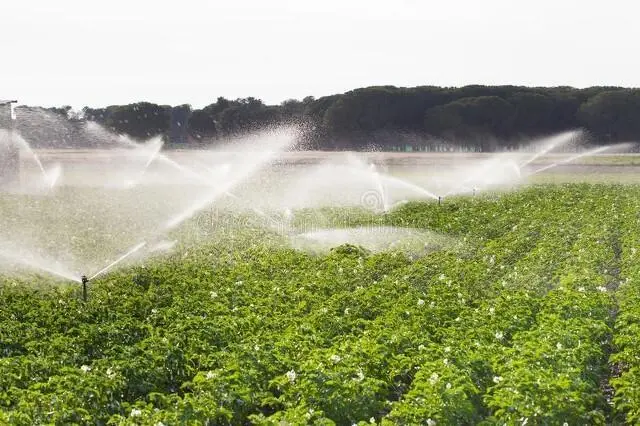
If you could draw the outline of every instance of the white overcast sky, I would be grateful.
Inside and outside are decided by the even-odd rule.
[[[459,86],[468,84],[567,85],[578,87],[600,85],[640,86],[640,3],[633,0],[530,0],[384,0],[224,0],[0,0],[2,66],[0,70],[0,99],[13,98],[30,105],[102,106],[143,100],[172,105],[187,103],[199,108],[221,96],[231,98],[255,96],[270,104],[311,95],[318,97],[370,85],[414,86],[419,85]]]

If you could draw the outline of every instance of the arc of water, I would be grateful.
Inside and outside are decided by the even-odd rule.
[[[150,157],[149,157],[141,174],[142,177],[149,167],[156,159],[165,163],[175,168],[182,173],[198,180],[204,180],[204,178],[199,174],[177,162],[161,152],[164,143],[161,139],[160,143],[155,146]],[[124,135],[120,135],[119,141],[129,147],[135,149],[140,149],[141,145],[133,141]]]
[[[44,181],[47,182],[50,180],[47,172],[42,162],[39,157],[26,140],[17,132],[18,131],[13,130],[9,133],[5,131],[2,132],[10,136],[12,142],[16,143],[22,149],[28,153],[30,157],[35,163],[38,167]]]
[[[550,144],[541,150],[542,151],[537,152],[526,160],[520,163],[518,166],[522,168],[525,167],[534,161],[541,157],[545,155],[555,148],[557,146],[554,144]]]
[[[197,180],[210,186],[213,186],[211,182],[203,175],[191,169],[163,154],[158,149],[149,160],[146,167],[148,167],[155,158],[173,167],[177,170]],[[224,190],[222,194],[238,200],[241,199],[240,198],[228,190]],[[252,208],[253,211],[266,218],[274,222],[274,220],[257,208]],[[209,167],[207,169],[212,175],[218,171]],[[225,168],[222,172],[226,174],[229,171]]]
[[[49,187],[50,188],[54,188],[56,184],[59,180],[62,174],[62,166],[59,164],[57,164],[50,168],[48,174],[47,172],[46,182]]]
[[[135,151],[143,151],[149,147],[151,147],[150,152],[143,168],[138,174],[137,178],[134,179],[131,183],[134,185],[138,184],[143,178],[147,172],[150,166],[159,155],[164,145],[164,141],[159,138],[155,138],[150,140],[145,144],[139,144],[132,141],[125,137],[121,136],[120,140]]]
[[[137,252],[141,249],[146,246],[147,242],[143,241],[135,246],[126,253],[116,260],[108,265],[106,267],[89,277],[89,280],[92,280],[97,277],[107,272],[118,264]]]
[[[177,162],[167,155],[162,153],[162,148],[165,143],[161,141],[154,149],[146,164],[141,176],[146,172],[155,159],[156,160],[160,161],[174,168],[178,171],[190,178],[205,184],[210,185],[211,183],[209,179],[201,174]],[[118,140],[121,143],[133,149],[140,149],[141,145],[135,142],[125,135],[119,135]],[[110,134],[110,132],[102,128],[102,132]],[[100,128],[99,124],[93,126],[96,127]]]
[[[190,218],[207,207],[222,195],[230,192],[232,188],[242,181],[246,179],[265,164],[273,159],[277,153],[291,146],[294,141],[293,135],[276,140],[278,146],[272,146],[270,150],[261,151],[256,158],[249,157],[249,161],[243,163],[233,176],[228,179],[222,184],[217,186],[203,197],[190,205],[184,210],[166,222],[164,226],[165,231],[171,230]]]
[[[223,194],[238,198],[228,190],[237,182],[231,181],[221,186],[217,186],[212,193],[200,202],[193,205],[186,211],[182,214],[169,221],[165,227],[165,231],[174,228],[187,219]],[[147,245],[147,241],[144,241],[135,246],[122,256],[89,278],[91,280],[107,272],[117,265],[137,252]],[[172,164],[184,170],[188,170],[195,175],[203,179],[205,179],[198,174],[188,169],[166,156],[159,154],[158,158],[163,158]],[[265,213],[257,209],[253,209],[264,217],[268,217]]]
[[[36,259],[30,259],[23,254],[17,254],[12,251],[0,250],[0,257],[15,263],[31,268],[43,271],[64,279],[80,283],[81,281],[80,277],[76,276],[69,272],[56,267],[46,265],[53,262],[40,261]]]
[[[573,131],[565,132],[553,137],[551,141],[545,145],[543,149],[537,152],[532,156],[520,164],[519,163],[519,167],[522,168],[528,165],[537,159],[545,155],[557,147],[564,145],[573,139],[577,138],[583,134],[583,132],[579,130],[575,130]]]
[[[227,193],[231,186],[226,184],[224,188],[217,187],[200,200],[197,201],[189,206],[189,208],[167,221],[163,228],[166,230],[170,230],[178,226],[182,223],[187,220],[198,212],[205,208],[223,194]]]
[[[146,173],[148,169],[153,162],[160,153],[164,145],[164,141],[160,139],[158,143],[154,144],[156,145],[152,147],[151,153],[145,164],[145,165],[141,173],[139,179],[143,177]]]
[[[374,181],[381,198],[383,210],[384,212],[388,212],[390,208],[387,198],[387,196],[382,180],[375,164],[371,163],[370,168],[373,175]]]
[[[444,198],[452,194],[457,193],[461,189],[468,188],[468,184],[472,182],[481,176],[485,175],[487,170],[491,168],[495,163],[496,159],[491,159],[490,161],[486,161],[481,167],[469,176],[463,181],[452,189],[451,189],[444,194]]]
[[[177,240],[170,241],[166,241],[166,240],[158,243],[149,249],[151,253],[152,252],[162,252],[170,250],[177,244]]]
[[[172,159],[165,154],[159,153],[158,160],[163,162],[173,167],[177,170],[193,179],[201,182],[202,183],[210,185],[210,181],[204,176],[185,166]]]
[[[575,155],[569,158],[543,167],[531,173],[530,175],[534,175],[550,169],[556,167],[560,165],[569,163],[576,160],[586,156],[594,155],[605,151],[611,148],[611,146],[603,146],[598,148],[593,149],[580,154]]]
[[[427,197],[433,199],[437,200],[438,196],[424,188],[418,185],[413,183],[391,175],[387,174],[381,175],[377,171],[379,180],[386,180],[390,182],[404,187]],[[366,172],[362,170],[352,168],[351,171],[356,171],[361,174]]]
[[[219,197],[230,193],[230,189],[235,185],[239,178],[226,182],[225,183],[216,187],[199,200],[191,204],[189,207],[179,214],[170,219],[164,226],[164,230],[171,230],[178,226],[205,208],[219,198]]]
[[[26,150],[33,159],[39,168],[45,180],[47,176],[46,171],[39,157],[38,156],[25,139],[18,135],[14,136],[14,140],[17,140],[20,145]]]
[[[78,283],[82,282],[81,278],[61,269],[49,266],[39,261],[29,259],[23,255],[18,255],[0,249],[0,258],[4,258],[12,262],[43,271],[67,280]],[[126,253],[90,277],[89,281],[107,272],[117,265],[137,252],[148,244],[145,242],[141,242],[135,246]]]
[[[405,187],[425,196],[429,198],[437,200],[439,197],[421,186],[390,175],[385,175],[385,179],[389,180],[389,181]]]
[[[162,145],[154,154],[152,158],[150,158],[145,168],[145,169],[149,167],[153,160],[157,160],[166,164],[172,167],[183,174],[189,177],[189,178],[210,186],[212,185],[210,178],[182,164],[161,152]],[[133,142],[127,139],[129,138],[124,138],[123,141],[129,145],[138,146]],[[226,174],[230,165],[226,164],[222,166],[223,168],[222,174]],[[218,171],[209,167],[206,169],[213,175],[219,172]]]
[[[158,155],[164,145],[164,141],[160,140],[160,141],[153,149],[150,156],[145,164],[145,169],[144,167],[143,174],[147,169],[155,159]]]
[[[255,207],[251,207],[251,210],[269,222],[274,229],[280,229],[283,224],[282,222],[275,219],[270,215],[259,209]],[[227,191],[223,194],[236,200],[240,200],[241,198],[231,192]]]
[[[211,186],[212,184],[210,179],[206,176],[202,174],[197,172],[190,168],[178,162],[162,152],[158,152],[154,158],[172,167],[183,174],[194,180],[198,181],[203,184]],[[212,168],[208,167],[207,170],[213,175],[218,173],[218,171]],[[220,167],[224,167],[222,173],[225,174],[228,172],[228,165],[226,164]]]
[[[475,193],[480,188],[479,185],[485,185],[508,183],[507,178],[514,177],[519,180],[522,176],[521,166],[514,160],[509,158],[502,158],[496,156],[483,163],[478,169],[462,182],[444,194],[444,198],[454,193],[469,192]],[[493,168],[501,174],[497,175],[490,173]],[[508,171],[513,170],[513,175]]]
[[[231,194],[228,190],[241,180],[247,177],[256,169],[267,161],[271,159],[275,153],[267,150],[266,155],[261,155],[258,160],[251,163],[243,169],[241,173],[221,186],[216,186],[213,192],[203,199],[195,203],[179,215],[170,220],[161,232],[166,231],[178,225],[199,211],[217,198],[222,194]],[[75,282],[81,283],[83,279],[68,273],[52,268],[24,258],[0,252],[0,257],[4,257],[10,260],[42,270]],[[154,150],[145,166],[145,171],[156,158],[160,158],[182,171],[186,173],[210,184],[209,180],[197,173],[183,166],[166,156],[160,153],[161,145]],[[147,241],[142,241],[117,259],[99,271],[92,275],[87,279],[92,280],[105,273],[137,252],[147,245]],[[41,170],[44,172],[42,165],[38,160]],[[127,140],[128,144],[138,145]],[[256,210],[264,215],[264,213],[256,209]],[[288,147],[291,141],[287,142]]]

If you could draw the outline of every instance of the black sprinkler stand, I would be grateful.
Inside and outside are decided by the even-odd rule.
[[[83,288],[83,301],[86,302],[87,300],[87,285],[89,281],[89,280],[86,275],[81,276],[81,280]]]

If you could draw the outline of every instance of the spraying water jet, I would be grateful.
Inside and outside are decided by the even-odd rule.
[[[550,137],[542,141],[542,147],[530,157],[518,165],[520,169],[524,168],[539,158],[546,155],[556,148],[564,146],[572,142],[579,141],[584,138],[584,131],[580,130],[574,130],[561,133]]]
[[[581,158],[589,156],[598,154],[610,149],[613,146],[603,146],[601,147],[595,148],[582,153],[577,154],[570,157],[561,161],[555,162],[546,166],[540,168],[531,173],[531,175],[535,175],[542,172],[556,167],[561,165],[570,163]]]

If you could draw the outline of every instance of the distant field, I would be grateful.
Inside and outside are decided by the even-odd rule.
[[[290,184],[313,168],[323,164],[337,164],[348,165],[355,156],[365,163],[377,164],[380,171],[411,181],[426,188],[438,190],[432,185],[444,175],[458,174],[462,180],[471,169],[480,167],[495,158],[513,159],[514,163],[520,164],[532,155],[504,153],[498,154],[474,153],[399,153],[379,152],[359,153],[303,151],[281,153],[272,164],[260,170],[260,176],[267,176],[272,184],[267,187],[268,191],[276,193],[283,183]],[[640,154],[604,154],[582,157],[564,164],[576,154],[552,154],[536,159],[521,169],[521,177],[506,184],[587,182],[596,183],[640,183]],[[146,160],[138,158],[134,165],[129,152],[108,150],[38,150],[38,154],[45,165],[61,164],[63,173],[60,183],[66,185],[99,185],[114,179],[130,170],[133,176]],[[227,154],[213,154],[209,151],[175,150],[162,153],[188,167],[196,164],[200,167],[222,161],[219,157]],[[182,172],[155,161],[148,173],[159,179],[170,180],[181,177]],[[23,156],[23,176],[38,174],[39,170],[34,160]],[[558,165],[536,174],[537,170],[554,164]],[[232,162],[237,165],[243,161],[241,156]]]
[[[509,155],[510,153],[497,154],[493,153],[421,153],[369,152],[363,153],[357,152],[356,155],[362,156],[373,162],[383,164],[446,164],[459,161],[488,159],[498,155]],[[91,159],[97,161],[101,161],[114,155],[114,150],[64,149],[58,150],[36,150],[43,159],[51,161],[82,161]],[[574,160],[571,164],[588,165],[640,165],[640,154],[598,154],[591,156],[587,156]],[[345,156],[346,152],[310,151],[297,151],[281,153],[281,161],[295,163],[313,163],[325,161],[339,160]],[[568,159],[577,154],[569,153],[567,154],[549,154],[535,160],[532,164],[547,164]],[[170,150],[164,152],[173,157],[180,158],[193,158],[210,151],[188,150]],[[521,155],[523,159],[532,154],[514,154]]]

